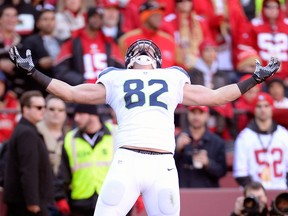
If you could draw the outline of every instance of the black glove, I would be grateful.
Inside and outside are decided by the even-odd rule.
[[[280,66],[280,61],[276,58],[272,57],[269,62],[267,66],[263,67],[257,59],[256,62],[256,68],[254,72],[253,77],[256,81],[258,83],[260,83],[264,81],[275,73],[276,73]]]
[[[15,64],[17,68],[19,68],[23,70],[28,74],[26,75],[33,75],[31,74],[35,71],[35,67],[31,56],[31,52],[28,48],[26,51],[26,58],[22,58],[19,53],[15,45],[14,47],[10,48],[9,52],[10,58],[14,64]]]

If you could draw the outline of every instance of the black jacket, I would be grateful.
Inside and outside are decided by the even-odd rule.
[[[226,163],[225,144],[224,140],[219,137],[219,136],[214,134],[207,129],[203,136],[199,142],[196,147],[193,143],[186,145],[182,152],[175,152],[175,159],[179,177],[179,184],[181,188],[206,188],[219,187],[219,179],[225,175],[227,171]],[[195,148],[199,149],[203,149],[207,151],[209,160],[209,164],[207,168],[199,169],[193,169],[192,162],[192,152]],[[192,137],[188,129],[184,131]]]
[[[53,201],[53,173],[49,162],[48,153],[46,146],[41,136],[34,125],[24,118],[22,118],[16,127],[8,144],[7,161],[5,170],[4,191],[4,201],[9,204],[26,205],[40,205],[42,206]]]

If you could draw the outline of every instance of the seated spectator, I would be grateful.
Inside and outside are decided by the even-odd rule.
[[[16,125],[17,121],[17,115],[19,111],[20,105],[16,95],[13,91],[9,90],[7,84],[7,80],[4,73],[0,71],[0,144],[10,139],[12,133]]]
[[[260,63],[262,62],[260,57],[254,49],[250,48],[248,49],[247,47],[247,49],[240,51],[237,56],[236,63],[236,67],[237,81],[238,83],[238,79],[239,79],[247,74],[251,74],[250,75],[254,72],[256,64],[256,58]]]
[[[271,79],[267,82],[267,89],[269,94],[270,94],[274,101],[274,107],[277,108],[288,108],[288,99],[285,95],[285,90],[286,88],[282,79],[276,77]]]
[[[195,14],[194,8],[194,4],[192,0],[177,0],[175,4],[175,12],[164,17],[163,23],[161,28],[169,33],[173,36],[175,41],[177,45],[177,49],[176,62],[181,65],[184,69],[188,70],[193,68],[200,54],[199,51],[199,47],[203,40],[207,38],[211,39],[212,37],[210,29],[208,24],[205,19]],[[190,39],[193,38],[193,40]]]
[[[135,41],[138,39],[147,39],[151,40],[158,45],[161,51],[162,55],[162,67],[164,68],[177,65],[175,62],[176,52],[176,44],[172,36],[165,32],[160,29],[163,15],[165,8],[161,5],[154,1],[146,0],[139,9],[140,18],[141,20],[141,27],[126,33],[119,38],[118,43],[120,47],[123,57],[124,57],[128,47]]]
[[[269,211],[268,204],[268,199],[265,188],[263,186],[260,182],[254,181],[245,186],[243,193],[243,196],[240,196],[236,198],[234,209],[230,216],[268,216]]]
[[[6,76],[6,77],[13,85],[14,86],[10,86],[18,95],[23,92],[16,91],[16,86],[14,81],[15,79],[15,68],[13,64],[9,58],[9,56],[8,52],[11,47],[14,46],[20,45],[21,40],[21,36],[16,32],[16,26],[18,22],[17,15],[17,11],[15,7],[10,5],[0,6],[0,72],[4,72]]]
[[[190,106],[187,113],[188,127],[183,130],[176,138],[176,146],[175,157],[176,165],[178,170],[180,187],[189,188],[210,188],[219,187],[219,179],[225,175],[227,170],[226,166],[225,143],[220,137],[208,130],[207,125],[209,117],[209,108],[206,106]]]
[[[23,41],[23,46],[22,50],[30,49],[33,54],[34,62],[36,68],[52,78],[52,73],[53,63],[57,56],[60,50],[60,41],[55,38],[53,34],[56,25],[55,20],[55,12],[52,10],[45,9],[38,13],[40,14],[37,16],[36,25],[37,32],[27,37]],[[47,92],[37,84],[34,80],[29,77],[24,77],[25,81],[25,90],[40,90],[44,96],[47,95]]]
[[[11,5],[15,7],[17,11],[18,15],[18,21],[16,27],[16,32],[21,35],[22,39],[31,34],[34,32],[35,24],[35,18],[38,12],[33,6],[31,3],[28,3],[24,0],[5,0],[3,4],[4,5]]]
[[[54,31],[54,34],[56,38],[62,41],[64,41],[74,36],[78,35],[79,31],[85,27],[86,23],[85,17],[85,13],[82,8],[83,0],[64,0],[63,3],[64,4],[63,8],[60,8],[59,4],[63,1],[58,1],[57,6],[58,11],[56,14],[56,27]]]
[[[100,72],[108,66],[112,66],[120,68],[123,67],[123,61],[120,50],[117,43],[111,38],[106,37],[101,30],[103,19],[103,10],[99,7],[90,7],[87,11],[87,26],[79,32],[78,36],[70,39],[63,43],[59,54],[55,62],[53,70],[55,78],[62,80],[72,85],[76,85],[82,83],[95,83]]]
[[[187,71],[190,76],[192,82],[190,83],[203,85],[212,89],[213,89],[213,77],[219,70],[218,71],[217,54],[217,46],[215,42],[211,40],[208,39],[204,39],[201,43],[199,47],[200,53],[200,55],[192,69]]]
[[[107,0],[103,0],[103,5],[104,9],[103,14],[103,22],[102,31],[106,37],[112,37],[116,42],[123,33],[124,33],[122,29],[121,20],[122,16],[121,15],[121,9],[118,2],[117,1]]]
[[[239,185],[244,186],[253,181],[259,181],[266,189],[276,189],[283,190],[287,189],[288,159],[288,136],[288,132],[284,127],[279,125],[272,119],[273,111],[273,99],[269,94],[262,92],[255,97],[253,102],[254,112],[254,119],[240,132],[235,141],[235,145],[233,169],[233,175]]]

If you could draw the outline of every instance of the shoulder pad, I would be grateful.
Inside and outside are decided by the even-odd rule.
[[[189,79],[190,77],[188,74],[182,67],[178,66],[173,66],[165,69],[175,69],[181,72],[187,76]]]
[[[104,75],[111,71],[116,70],[124,70],[126,69],[122,69],[114,67],[108,67],[101,72],[100,73],[98,78],[99,78]]]

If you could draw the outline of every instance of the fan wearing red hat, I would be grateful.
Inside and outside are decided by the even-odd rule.
[[[135,41],[139,39],[147,39],[151,40],[156,43],[159,47],[161,51],[162,55],[162,67],[170,67],[176,65],[176,44],[173,37],[167,33],[161,30],[161,25],[165,9],[164,5],[162,5],[155,1],[146,0],[139,8],[139,14],[141,22],[141,26],[138,28],[128,32],[123,35],[119,38],[119,45],[121,50],[124,57],[128,47]]]
[[[213,188],[219,187],[219,179],[226,174],[225,144],[224,140],[212,132],[207,127],[207,123],[209,119],[209,108],[206,106],[188,106],[187,119],[188,125],[176,138],[176,146],[175,159],[179,177],[179,186],[185,188]]]
[[[287,163],[288,165],[288,132],[286,128],[276,123],[273,119],[273,99],[268,93],[260,92],[255,98],[253,102],[254,112],[254,117],[244,130],[240,132],[235,141],[234,161],[233,168],[233,174],[239,185],[243,186],[252,181],[258,181],[267,189],[274,189],[283,190],[287,189],[286,178],[288,171]]]

